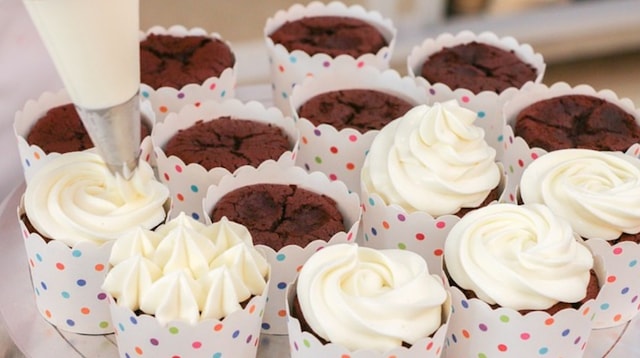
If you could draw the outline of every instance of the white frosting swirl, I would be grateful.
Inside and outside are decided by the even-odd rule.
[[[618,152],[605,152],[583,149],[566,149],[551,152],[539,157],[528,166],[523,173],[520,185],[520,193],[524,203],[541,203],[550,207],[553,212],[569,221],[577,233],[585,238],[600,238],[606,240],[616,240],[622,233],[633,234],[640,232],[640,159]]]
[[[593,257],[589,250],[579,242],[569,223],[552,213],[547,207],[537,204],[528,205],[496,204],[475,210],[466,215],[452,228],[445,241],[444,256],[447,271],[451,277],[460,287],[474,291],[478,298],[490,304],[496,304],[518,310],[530,309],[539,310],[547,309],[558,302],[577,302],[584,298],[590,277],[590,270],[593,266]]]
[[[404,341],[411,344],[431,334],[441,325],[442,307],[448,296],[439,277],[430,274],[423,258],[413,252],[401,250],[376,250],[349,244],[329,245],[312,255],[301,269],[297,283],[297,298],[306,321],[316,334],[329,341],[343,345],[352,350],[366,348],[384,351],[400,346]]]
[[[462,208],[479,206],[491,191],[498,186],[501,176],[499,167],[495,161],[496,152],[484,139],[484,130],[473,124],[477,114],[467,109],[459,106],[455,100],[442,103],[436,103],[431,107],[424,105],[415,107],[383,128],[373,141],[362,170],[362,181],[369,193],[378,193],[387,203],[400,205],[408,211],[424,211],[433,216],[456,213]]]
[[[24,196],[24,204],[26,215],[34,227],[42,236],[62,241],[71,246],[80,241],[88,240],[97,243],[115,239],[125,232],[137,227],[153,228],[165,220],[165,211],[163,206],[169,195],[168,189],[155,179],[153,171],[147,162],[141,161],[132,179],[126,180],[119,176],[112,175],[101,157],[94,153],[85,151],[68,153],[55,158],[36,173],[27,186]]]
[[[118,239],[114,244],[110,259],[112,266],[103,286],[117,301],[133,310],[139,308],[146,313],[155,315],[161,324],[176,320],[193,323],[208,318],[221,319],[241,308],[240,304],[253,296],[262,294],[266,286],[270,268],[266,260],[254,247],[250,234],[246,227],[223,218],[219,221],[207,226],[180,212],[178,217],[157,228],[154,232],[142,230],[132,231]]]

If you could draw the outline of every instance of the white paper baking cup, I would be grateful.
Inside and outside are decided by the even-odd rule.
[[[22,109],[16,112],[14,119],[13,127],[16,138],[21,165],[22,165],[25,182],[28,183],[35,173],[44,165],[54,158],[60,155],[60,153],[52,153],[46,154],[40,146],[36,145],[29,145],[26,139],[31,129],[39,119],[43,117],[47,111],[55,107],[71,103],[72,102],[68,94],[64,89],[57,92],[44,92],[36,99],[28,100]],[[140,112],[150,129],[152,129],[155,123],[155,115],[149,102],[141,98],[140,105]],[[152,154],[153,150],[150,136],[141,139],[140,157],[154,166]],[[95,151],[95,147],[86,150]]]
[[[156,125],[151,135],[156,157],[159,180],[168,186],[172,200],[172,207],[168,218],[172,218],[183,212],[202,222],[206,222],[202,202],[209,186],[218,183],[222,177],[232,174],[229,170],[220,167],[207,170],[202,166],[196,163],[186,163],[176,156],[167,156],[163,149],[166,144],[178,131],[193,126],[196,122],[214,120],[221,117],[228,116],[234,118],[251,120],[262,123],[271,124],[282,129],[289,138],[291,151],[283,152],[277,160],[284,166],[294,166],[298,146],[299,136],[292,118],[284,116],[277,108],[271,107],[267,108],[257,101],[243,102],[236,99],[227,99],[220,102],[210,101],[202,102],[199,106],[187,105],[178,113],[173,113],[166,117],[165,121]]]
[[[214,358],[232,357],[245,358],[256,357],[260,336],[260,328],[266,302],[267,285],[264,292],[258,296],[253,297],[242,310],[236,311],[221,320],[211,319],[204,320],[192,325],[186,322],[173,321],[162,326],[154,316],[143,314],[138,314],[123,306],[117,304],[113,298],[109,295],[110,311],[113,323],[116,328],[116,337],[119,354],[121,358],[128,358],[140,356],[157,357],[189,357]]]
[[[429,337],[422,338],[410,347],[398,347],[388,351],[382,352],[370,349],[350,350],[346,347],[342,345],[334,343],[323,343],[311,332],[303,331],[299,320],[291,315],[291,306],[293,305],[295,297],[295,282],[292,282],[287,290],[287,306],[286,308],[288,332],[291,356],[293,358],[386,358],[390,357],[401,358],[432,358],[445,357],[445,342],[449,325],[449,319],[451,316],[451,296],[447,294],[448,298],[443,307],[445,317],[441,326]],[[446,284],[446,279],[443,274],[442,279]]]
[[[360,172],[371,143],[380,130],[371,130],[363,133],[357,130],[350,128],[339,130],[328,124],[315,125],[307,119],[298,115],[298,108],[316,95],[329,92],[348,89],[364,89],[373,90],[389,94],[405,100],[415,105],[427,103],[427,97],[422,87],[416,83],[415,79],[407,76],[401,77],[397,70],[379,70],[378,68],[366,66],[360,67],[354,66],[354,61],[342,61],[337,58],[331,69],[327,71],[325,75],[307,79],[293,89],[290,99],[291,112],[302,137],[297,157],[296,164],[303,167],[309,171],[320,171],[328,175],[330,179],[343,181],[352,192],[360,193]]]
[[[431,83],[425,78],[421,76],[421,68],[427,58],[443,49],[469,43],[473,41],[493,46],[507,51],[511,51],[524,62],[529,64],[535,68],[537,72],[537,78],[532,82],[541,83],[546,69],[546,64],[542,55],[535,52],[533,48],[527,44],[521,44],[514,38],[509,36],[499,37],[493,32],[486,31],[477,34],[468,30],[464,30],[455,34],[449,33],[443,33],[434,38],[426,38],[421,44],[414,47],[407,58],[407,69],[410,76],[415,77],[425,84],[427,87],[436,83]]]
[[[385,18],[379,13],[375,11],[368,11],[358,4],[347,7],[344,3],[335,1],[325,4],[317,1],[313,1],[305,6],[300,4],[295,4],[288,9],[279,11],[267,20],[264,29],[264,37],[269,58],[274,104],[287,115],[291,115],[288,101],[294,86],[302,82],[305,78],[313,76],[324,76],[326,71],[332,67],[336,59],[344,57],[343,61],[352,62],[354,67],[367,65],[387,70],[395,46],[397,31],[390,19]],[[326,54],[319,53],[311,56],[303,51],[297,50],[290,52],[282,44],[274,44],[269,35],[288,21],[294,21],[304,17],[313,17],[316,16],[340,16],[356,18],[367,22],[378,28],[388,42],[388,46],[381,49],[376,53],[366,54],[356,58],[347,55],[343,55],[333,58]]]
[[[107,242],[100,245],[90,242],[81,242],[71,247],[58,240],[45,241],[38,233],[29,231],[21,218],[20,227],[26,251],[37,309],[44,319],[61,330],[83,334],[106,334],[114,332],[114,328],[111,322],[107,294],[101,287],[106,276],[111,249],[113,242]],[[18,210],[18,218],[25,214],[22,200]]]
[[[271,278],[266,309],[263,319],[262,332],[269,334],[287,334],[286,305],[286,289],[289,283],[295,279],[298,271],[310,255],[325,246],[338,243],[355,242],[360,221],[361,211],[358,196],[354,193],[349,193],[344,183],[337,181],[331,181],[323,174],[319,172],[309,173],[300,167],[288,166],[272,161],[266,161],[257,168],[246,166],[238,169],[234,175],[222,178],[218,185],[209,186],[204,202],[204,211],[207,224],[211,222],[209,214],[217,202],[227,193],[244,186],[262,183],[283,184],[295,184],[302,188],[325,195],[336,201],[338,209],[342,213],[347,231],[336,233],[329,241],[317,240],[312,242],[305,247],[301,247],[297,245],[288,245],[277,251],[264,245],[255,245],[265,255],[271,267]]]
[[[162,122],[168,113],[178,112],[185,104],[198,104],[207,100],[221,100],[227,98],[234,98],[237,81],[237,56],[233,67],[227,68],[217,77],[211,77],[200,83],[187,84],[181,88],[163,87],[155,89],[146,84],[141,83],[140,95],[149,100],[153,110],[156,114],[156,118],[157,122]],[[143,41],[150,34],[154,34],[169,35],[178,37],[193,36],[206,36],[215,39],[222,39],[221,35],[217,33],[207,33],[204,29],[197,27],[187,29],[183,26],[175,25],[168,28],[157,26],[152,27],[146,31],[140,33],[140,41]],[[225,41],[227,45],[233,53],[233,48],[229,42]]]

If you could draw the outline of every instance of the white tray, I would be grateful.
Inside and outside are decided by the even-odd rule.
[[[21,196],[24,190],[24,183],[12,192],[0,206],[0,271],[3,276],[0,280],[0,312],[10,335],[18,348],[26,357],[42,358],[54,356],[71,358],[75,357],[108,358],[118,358],[118,352],[114,335],[82,335],[65,332],[57,329],[45,321],[37,311],[29,276],[26,254],[20,233],[16,211]],[[640,318],[636,318],[628,324],[608,329],[594,331],[586,349],[585,358],[623,358],[640,357]],[[262,335],[258,353],[258,358],[288,357],[289,347],[287,336]],[[268,86],[238,87],[237,96],[244,100],[252,99],[270,103],[270,91]]]

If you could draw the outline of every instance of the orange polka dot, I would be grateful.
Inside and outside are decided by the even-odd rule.
[[[344,354],[340,356],[342,357],[340,358],[350,358],[350,355],[346,354]]]
[[[283,317],[287,316],[286,315],[286,311],[284,310],[279,310],[278,312],[278,316]]]
[[[469,331],[468,331],[464,329],[463,328],[462,333],[463,337],[468,338],[470,337],[470,335]]]
[[[44,312],[46,317],[51,318],[52,316],[51,312],[49,310],[45,310]]]
[[[616,322],[620,321],[622,317],[621,314],[616,314],[613,319],[614,321],[615,322]]]
[[[85,315],[91,314],[90,313],[90,309],[86,307],[82,307],[80,310],[81,313]]]
[[[213,329],[215,330],[213,331],[221,331],[223,327],[223,326],[224,325],[219,323],[215,325]]]
[[[553,318],[549,318],[547,319],[546,319],[544,323],[548,326],[554,324],[555,320]]]
[[[308,140],[306,136],[303,136],[301,139],[303,144],[307,144],[308,142]]]
[[[40,158],[40,154],[36,152],[34,154],[34,158],[37,160],[41,159]]]
[[[95,270],[95,271],[99,272],[103,271],[105,267],[104,264],[96,264],[94,268]]]
[[[183,195],[179,193],[179,194],[176,195],[177,200],[180,201],[184,201],[184,197]]]
[[[383,221],[382,224],[383,228],[385,229],[389,229],[390,225],[387,221]]]
[[[252,314],[255,312],[256,307],[255,305],[251,305],[249,308],[249,313]]]
[[[296,269],[297,273],[298,271],[299,273],[302,268],[302,265],[299,265]]]
[[[588,307],[586,307],[583,312],[584,317],[585,316],[590,312],[590,308]]]
[[[612,283],[616,281],[617,280],[616,276],[608,276],[607,278],[607,282]]]
[[[354,170],[355,168],[355,164],[353,163],[347,163],[346,166],[347,170]]]
[[[58,270],[64,270],[65,268],[64,264],[60,263],[56,263],[56,265],[55,265]]]
[[[159,110],[161,113],[165,113],[168,112],[168,108],[165,106],[161,106],[160,105]]]
[[[143,350],[139,347],[135,347],[134,351],[135,349],[135,351],[138,355],[142,355],[143,354]]]
[[[279,64],[278,69],[280,72],[284,72],[285,70],[284,66],[280,65]]]

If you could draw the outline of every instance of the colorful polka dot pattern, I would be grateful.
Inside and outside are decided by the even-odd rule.
[[[106,273],[111,244],[100,246],[92,244],[79,244],[72,248],[60,242],[51,242],[47,244],[39,235],[29,233],[22,222],[21,227],[26,248],[37,308],[46,320],[62,330],[76,333],[91,334],[105,334],[113,332],[109,311],[107,295],[101,288]]]
[[[448,215],[436,218],[424,213],[407,213],[399,207],[394,205],[387,205],[377,194],[363,196],[362,233],[364,240],[362,245],[378,249],[392,248],[397,249],[404,249],[416,252],[426,259],[431,272],[439,272],[446,236],[453,225],[459,221],[458,216]]]
[[[164,87],[156,90],[145,84],[141,84],[141,88],[140,93],[142,98],[150,101],[153,110],[156,115],[156,122],[162,122],[169,113],[177,113],[186,105],[192,105],[199,106],[202,102],[210,100],[217,101],[221,101],[227,98],[234,98],[237,79],[236,69],[232,68],[224,70],[220,77],[210,77],[201,84],[191,84],[179,89]]]
[[[116,305],[111,298],[111,307],[120,357],[190,357],[223,358],[256,356],[260,333],[260,323],[264,310],[266,296],[259,296],[251,299],[242,311],[237,311],[221,320],[205,320],[195,325],[191,325],[185,322],[171,322],[165,326],[161,325],[152,316],[146,315],[139,316],[129,309]]]
[[[513,357],[578,357],[584,354],[591,328],[590,322],[593,317],[593,305],[588,303],[584,305],[578,310],[564,310],[553,316],[547,314],[543,312],[536,312],[523,316],[514,310],[502,308],[493,310],[485,303],[477,299],[468,300],[457,288],[451,288],[453,312],[447,337],[445,343],[448,355],[456,357],[483,357],[487,358],[508,356]]]
[[[344,235],[337,235],[328,242],[316,241],[303,248],[296,246],[287,246],[276,252],[269,248],[264,248],[263,251],[266,255],[267,260],[271,266],[271,277],[269,295],[262,324],[262,332],[270,334],[287,334],[287,322],[285,306],[288,283],[293,282],[304,262],[315,252],[328,245],[347,242],[355,242],[355,227],[350,229],[352,230]]]

